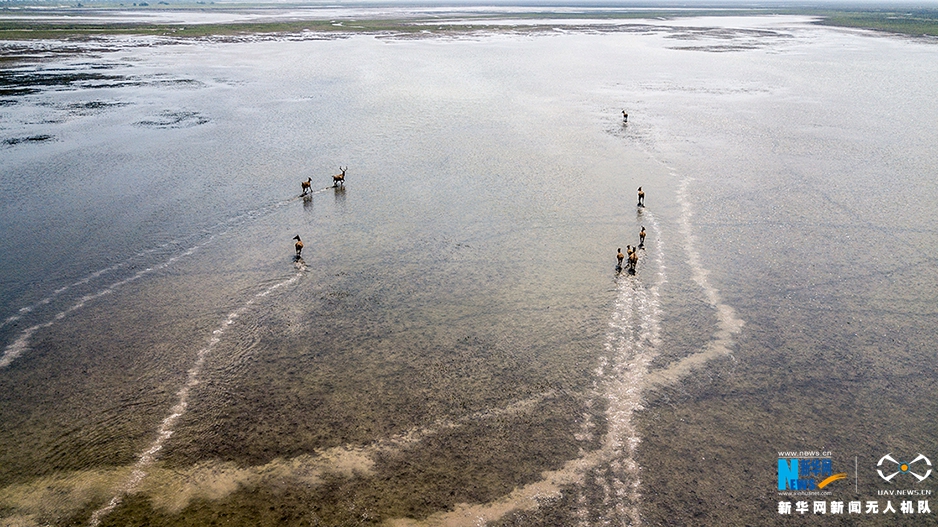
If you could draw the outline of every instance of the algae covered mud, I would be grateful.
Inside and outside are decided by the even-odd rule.
[[[312,32],[202,40],[117,36],[77,42],[45,40],[2,44],[17,60],[2,69],[0,201],[0,517],[3,525],[646,525],[936,525],[935,481],[919,456],[936,462],[936,209],[938,48],[933,43],[815,26],[803,17],[700,17],[665,20],[570,21],[559,13],[556,19],[453,34]],[[647,231],[635,275],[616,270],[616,248],[637,245],[642,227]],[[339,167],[349,167],[344,188],[331,186]],[[293,236],[305,243],[302,259],[294,258]],[[646,207],[635,207],[637,187],[646,190]]]

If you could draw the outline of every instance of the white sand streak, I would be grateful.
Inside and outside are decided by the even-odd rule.
[[[640,437],[633,418],[636,412],[642,408],[641,400],[649,363],[657,354],[660,341],[660,288],[666,281],[662,243],[659,226],[652,213],[647,211],[642,214],[650,227],[655,266],[646,261],[639,262],[639,270],[654,278],[649,288],[637,276],[619,280],[615,307],[605,345],[605,353],[599,363],[608,365],[600,370],[597,380],[607,403],[607,432],[603,440],[601,449],[606,465],[591,471],[591,478],[604,489],[603,505],[598,512],[598,521],[603,524],[638,525],[640,521],[638,505],[640,498],[640,468],[637,461],[637,453]],[[582,524],[588,525],[589,512],[581,511],[578,515]]]
[[[646,210],[643,216],[650,226],[653,265],[641,257],[636,276],[622,275],[618,278],[615,306],[597,372],[594,392],[607,401],[607,433],[602,439],[600,448],[569,461],[557,470],[542,472],[540,480],[516,489],[496,501],[484,504],[457,504],[452,511],[434,514],[422,521],[404,518],[390,520],[387,524],[396,527],[476,527],[501,518],[509,512],[536,509],[544,502],[561,496],[561,488],[574,485],[582,490],[589,481],[597,482],[604,490],[607,498],[598,503],[591,503],[583,494],[578,501],[578,508],[574,513],[580,525],[639,525],[640,469],[636,460],[636,451],[640,439],[632,417],[641,407],[641,396],[648,365],[655,355],[660,341],[660,287],[666,280],[660,232],[655,216]],[[578,437],[589,437],[591,425],[587,422]],[[647,288],[642,281],[643,276],[653,276],[653,284]]]
[[[177,394],[177,403],[170,409],[170,413],[161,423],[154,441],[138,458],[130,477],[121,485],[107,505],[93,513],[88,524],[93,527],[99,525],[102,519],[116,508],[122,501],[124,496],[134,491],[147,474],[146,470],[152,465],[167,440],[173,435],[177,421],[185,413],[188,406],[191,390],[200,382],[199,378],[207,356],[220,341],[222,336],[235,321],[259,300],[269,295],[276,290],[298,280],[305,272],[305,266],[300,266],[299,270],[289,278],[273,285],[257,294],[242,306],[230,314],[218,328],[214,330],[208,344],[197,352],[195,364],[189,369],[187,380]]]
[[[146,268],[125,279],[113,283],[94,293],[83,296],[69,307],[53,316],[51,320],[31,326],[21,331],[15,340],[5,348],[3,354],[0,358],[0,369],[6,368],[17,358],[29,350],[29,342],[33,334],[38,330],[47,328],[74,312],[84,307],[87,303],[113,293],[118,289],[143,277],[153,272],[167,268],[183,257],[189,256],[198,250],[201,246],[195,246],[177,255],[173,256],[162,263],[153,267]],[[78,283],[90,281],[91,278],[112,268],[92,275]]]
[[[650,374],[647,379],[650,385],[665,385],[675,382],[700,367],[713,358],[731,354],[731,348],[734,343],[733,336],[741,331],[744,321],[737,317],[733,308],[722,301],[719,291],[711,284],[708,278],[709,271],[704,267],[696,247],[697,239],[693,232],[691,220],[693,213],[687,194],[688,186],[693,179],[688,177],[682,180],[678,189],[677,198],[681,208],[681,229],[684,235],[687,260],[693,274],[693,279],[702,289],[709,304],[715,309],[717,316],[717,328],[711,340],[704,346],[703,350],[674,363],[664,369]]]
[[[333,187],[325,187],[308,193],[304,196],[297,196],[246,212],[225,220],[205,230],[202,234],[210,234],[209,240],[189,248],[158,265],[144,269],[125,279],[113,283],[94,293],[83,296],[76,303],[53,316],[51,320],[33,325],[21,331],[14,341],[6,347],[0,360],[0,370],[4,369],[20,356],[29,351],[29,341],[36,331],[50,327],[59,320],[85,306],[86,303],[110,294],[122,286],[135,281],[150,273],[170,266],[183,257],[190,255],[217,237],[225,234],[235,226],[256,218],[301,199],[311,199],[313,195],[322,193]],[[34,304],[20,308],[17,313],[0,322],[0,328],[8,324],[18,321],[38,308],[49,304],[59,296],[71,289],[88,284],[107,274],[128,266],[132,262],[149,254],[181,242],[177,240],[139,253],[124,261],[94,272],[71,284],[61,287]]]
[[[654,265],[641,258],[636,277],[621,276],[617,285],[617,295],[603,354],[599,359],[594,389],[607,403],[607,431],[600,448],[568,462],[558,470],[544,472],[540,481],[519,488],[491,503],[474,505],[458,504],[452,512],[434,514],[424,521],[399,519],[387,522],[395,527],[437,526],[446,527],[479,526],[498,519],[512,511],[537,509],[544,500],[560,497],[562,486],[577,486],[580,490],[574,515],[578,526],[605,525],[640,526],[641,470],[636,457],[641,438],[634,422],[634,414],[640,410],[644,391],[655,386],[676,382],[711,359],[731,353],[733,338],[741,329],[743,321],[736,317],[734,309],[723,302],[718,291],[708,280],[708,271],[702,263],[692,225],[693,211],[686,192],[691,178],[684,178],[680,184],[677,198],[681,208],[680,226],[684,239],[684,248],[694,281],[701,287],[709,305],[716,310],[718,322],[713,337],[700,351],[660,370],[649,373],[648,366],[658,353],[660,343],[660,287],[667,281],[659,225],[651,212],[645,209],[642,216],[650,227]],[[586,484],[596,485],[601,491],[601,498],[586,495]],[[578,437],[588,438],[592,424],[586,420]],[[641,278],[655,273],[651,287],[644,286]]]
[[[166,248],[171,243],[168,243],[143,251],[124,261],[91,273],[83,278],[71,284],[62,287],[54,291],[46,297],[31,305],[20,308],[15,315],[9,316],[0,323],[0,328],[8,324],[19,320],[25,315],[29,314],[39,307],[50,304],[55,298],[69,290],[89,283],[99,278],[104,275],[121,268],[125,267],[135,260],[162,249]]]

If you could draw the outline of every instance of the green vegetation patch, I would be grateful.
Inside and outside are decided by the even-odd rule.
[[[652,11],[588,11],[576,13],[537,12],[521,13],[479,13],[457,16],[443,24],[437,19],[410,18],[406,19],[344,20],[314,20],[202,24],[96,23],[40,22],[25,20],[0,20],[0,40],[82,39],[105,35],[143,35],[179,38],[232,37],[252,35],[316,32],[326,37],[352,33],[439,34],[453,34],[482,29],[519,31],[518,27],[488,24],[506,18],[525,20],[546,20],[559,17],[567,19],[605,19],[682,18],[697,16],[738,16],[772,14],[785,14],[815,16],[820,18],[817,23],[823,25],[868,29],[915,36],[938,36],[938,9],[824,9],[806,8],[715,10],[702,7],[698,10],[678,11],[664,9]],[[74,11],[96,11],[93,7]]]
[[[938,36],[938,9],[912,9],[908,10],[874,10],[852,11],[837,11],[822,13],[822,18],[818,23],[823,25],[867,29],[914,36]]]
[[[0,40],[78,39],[108,35],[136,35],[159,36],[178,38],[201,38],[213,36],[237,36],[310,32],[317,32],[327,34],[362,32],[400,32],[409,33],[424,30],[426,27],[393,20],[380,20],[345,22],[341,24],[332,21],[316,20],[301,21],[253,23],[238,23],[183,25],[125,24],[76,24],[42,23],[19,21],[0,21]]]

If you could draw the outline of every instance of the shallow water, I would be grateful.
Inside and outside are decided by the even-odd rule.
[[[875,461],[888,451],[922,452],[934,447],[935,241],[935,105],[931,92],[938,78],[935,44],[810,26],[798,18],[693,19],[590,30],[476,33],[463,39],[402,39],[361,35],[338,39],[182,42],[120,39],[88,46],[89,52],[4,71],[24,88],[1,99],[0,332],[0,515],[8,525],[177,523],[458,525],[781,524],[775,489],[777,451],[829,449],[840,467],[856,461],[856,485],[837,488],[837,499],[876,499]],[[648,232],[635,275],[615,270],[615,248],[636,244],[642,225]],[[330,186],[338,167],[349,167],[345,189]],[[293,235],[305,241],[302,260],[293,258]],[[298,184],[309,176],[314,190],[304,200]],[[646,190],[646,208],[634,207],[639,185]],[[866,515],[863,524],[890,520]]]

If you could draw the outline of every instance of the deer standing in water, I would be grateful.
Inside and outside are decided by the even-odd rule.
[[[302,195],[303,194],[304,195],[311,191],[311,177],[309,177],[306,182],[301,182]]]
[[[638,259],[637,248],[633,249],[631,246],[627,246],[629,271],[633,273],[635,272],[636,267]]]
[[[623,261],[625,257],[625,255],[621,252],[621,248],[617,248],[617,269],[621,270]]]
[[[304,245],[302,241],[301,240],[299,235],[297,235],[292,239],[296,240],[295,247],[295,249],[296,257],[299,258],[303,249]]]
[[[644,245],[644,240],[646,236],[645,226],[642,226],[641,230],[639,234],[640,240],[639,247],[643,247]]]
[[[626,111],[624,109],[622,112],[624,123],[627,123],[628,121],[628,115]]]
[[[645,194],[641,187],[639,187],[638,190],[638,206],[644,207],[644,200]]]
[[[334,183],[333,187],[337,187],[341,184],[344,188],[345,175],[348,167],[344,168],[344,169],[340,166],[339,168],[341,173],[336,175],[332,175]]]

